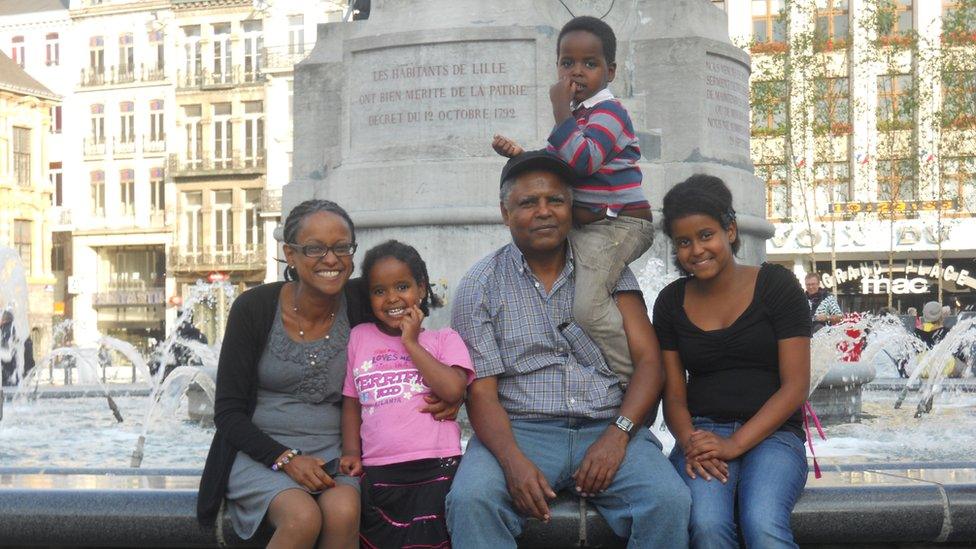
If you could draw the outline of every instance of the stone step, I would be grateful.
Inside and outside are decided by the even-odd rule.
[[[202,528],[194,517],[199,470],[180,469],[139,470],[135,469],[72,469],[0,468],[0,546],[172,547],[263,546],[272,532],[266,525],[247,543],[237,538],[226,516],[214,528]],[[923,546],[945,543],[976,544],[976,462],[964,463],[912,463],[829,466],[820,480],[811,476],[793,514],[792,523],[797,540],[805,546],[887,544]],[[552,506],[553,518],[549,524],[529,521],[518,547],[624,547],[590,505],[581,506],[576,497],[563,493]]]

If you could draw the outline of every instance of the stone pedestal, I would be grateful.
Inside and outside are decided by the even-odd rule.
[[[302,200],[314,197],[332,199],[351,211],[363,250],[392,237],[416,246],[427,262],[436,290],[448,299],[456,282],[477,259],[510,240],[498,208],[498,176],[504,161],[489,148],[494,133],[510,136],[529,148],[542,148],[553,125],[548,89],[556,77],[556,40],[560,27],[574,14],[604,15],[618,36],[617,78],[610,88],[628,107],[641,140],[646,195],[656,209],[666,189],[695,172],[707,172],[724,178],[732,188],[743,241],[742,260],[754,263],[764,259],[764,240],[772,235],[772,226],[764,220],[764,189],[750,171],[748,116],[749,57],[729,42],[724,13],[704,0],[643,0],[627,3],[605,1],[513,2],[506,0],[374,0],[370,20],[320,25],[316,49],[295,70],[293,181],[283,188],[283,215]],[[649,253],[664,258],[669,252],[661,237]],[[434,315],[435,326],[447,319],[444,310]]]
[[[810,396],[809,400],[815,412],[823,424],[855,423],[859,422],[862,411],[862,400],[863,386],[874,380],[876,375],[875,368],[870,364],[859,362],[838,362],[831,367]]]

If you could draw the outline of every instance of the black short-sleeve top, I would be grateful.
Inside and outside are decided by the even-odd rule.
[[[700,329],[690,321],[683,307],[687,278],[677,279],[662,290],[654,305],[653,322],[662,350],[678,351],[683,366],[688,373],[687,390],[688,409],[693,417],[706,417],[719,421],[748,421],[780,387],[778,340],[796,337],[809,337],[811,332],[809,306],[798,280],[792,272],[782,266],[765,263],[760,267],[752,301],[742,315],[727,328],[707,331]],[[793,432],[802,437],[802,416],[799,408],[781,428]]]

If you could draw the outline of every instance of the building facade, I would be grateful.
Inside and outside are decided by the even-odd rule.
[[[0,50],[11,58],[17,66],[60,98],[68,96],[74,88],[68,81],[64,46],[71,26],[66,0],[37,0],[30,2],[0,2]],[[62,101],[50,105],[48,131],[43,137],[44,163],[41,167],[41,177],[50,181],[50,207],[45,209],[48,232],[44,233],[46,240],[37,242],[37,250],[43,249],[50,252],[50,270],[55,282],[45,285],[45,300],[31,301],[34,318],[50,318],[55,324],[71,317],[70,302],[67,298],[67,277],[70,272],[70,264],[66,259],[70,254],[70,219],[62,214],[62,207],[65,202],[65,191],[63,161],[63,128],[65,120]],[[34,325],[41,337],[34,340],[35,347],[42,350],[47,343],[46,335],[52,332],[46,321],[44,326]]]
[[[0,205],[0,245],[11,248],[18,252],[25,271],[28,288],[28,326],[35,345],[43,345],[50,339],[52,318],[54,311],[54,277],[51,264],[51,224],[48,217],[53,189],[47,177],[47,161],[45,141],[50,130],[52,108],[60,102],[56,95],[26,73],[12,58],[0,52]],[[0,302],[0,310],[9,305]]]
[[[776,224],[776,234],[767,244],[768,259],[793,267],[799,276],[816,271],[825,287],[835,289],[845,309],[872,311],[890,305],[903,310],[936,299],[957,309],[976,304],[976,62],[976,2],[968,0],[729,0],[712,2],[727,13],[731,38],[752,55],[751,96],[752,156],[757,176],[766,181],[768,218]]]
[[[280,270],[272,234],[280,219],[280,189],[290,179],[292,66],[312,50],[318,23],[340,19],[345,3],[321,0],[262,2],[247,0],[40,0],[0,4],[0,44],[17,64],[65,100],[52,106],[42,174],[50,180],[46,225],[52,228],[53,251],[48,261],[54,267],[53,313],[73,319],[73,337],[77,343],[92,344],[102,335],[130,341],[143,350],[171,329],[179,306],[199,280],[228,280],[237,290],[277,278]]]

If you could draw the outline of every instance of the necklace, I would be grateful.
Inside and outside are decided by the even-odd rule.
[[[318,360],[318,351],[314,352],[308,349],[302,317],[298,304],[298,287],[296,286],[293,295],[293,304],[292,309],[295,314],[297,320],[299,331],[299,335],[303,344],[303,350],[306,356],[306,360],[310,366],[315,366]],[[337,312],[333,309],[328,316],[327,322],[332,322]],[[331,335],[327,333],[323,339],[329,340]]]

